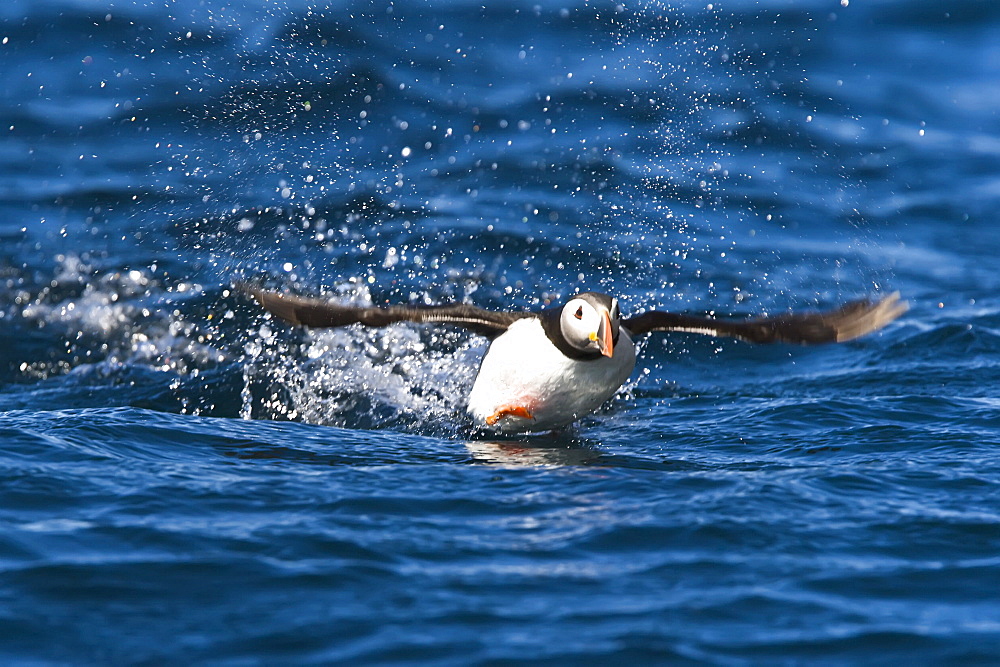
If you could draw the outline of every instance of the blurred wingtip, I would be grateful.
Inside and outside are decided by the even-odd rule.
[[[901,299],[900,291],[894,291],[880,300],[856,302],[857,307],[845,312],[843,319],[836,323],[837,335],[836,342],[846,342],[880,330],[908,311],[909,303]]]
[[[260,286],[245,280],[238,280],[233,282],[232,286],[234,291],[246,297],[254,300],[259,304],[263,306],[263,299],[265,292]]]
[[[294,324],[301,324],[297,311],[298,301],[293,297],[287,297],[275,292],[268,291],[256,284],[241,280],[233,283],[233,288],[238,292],[251,299],[268,312],[282,319]]]

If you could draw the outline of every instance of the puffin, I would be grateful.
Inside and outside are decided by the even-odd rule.
[[[896,291],[880,299],[860,298],[831,311],[796,313],[736,320],[654,310],[623,318],[617,297],[592,290],[575,294],[561,304],[532,311],[495,312],[468,304],[359,306],[266,290],[242,283],[236,288],[257,302],[265,310],[288,323],[313,328],[342,327],[357,324],[376,328],[402,322],[457,326],[490,341],[467,401],[467,412],[478,427],[491,433],[510,434],[560,430],[599,409],[631,375],[636,362],[635,338],[654,332],[681,332],[731,338],[762,344],[781,343],[807,345],[850,341],[885,327],[909,308]]]

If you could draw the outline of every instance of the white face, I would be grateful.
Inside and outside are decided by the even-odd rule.
[[[607,314],[603,308],[596,307],[591,301],[581,298],[574,298],[569,301],[563,309],[560,322],[560,326],[565,339],[574,348],[583,351],[605,353],[611,349],[613,337],[617,331],[620,317],[617,299],[613,299],[610,311]],[[609,316],[610,322],[605,318]]]

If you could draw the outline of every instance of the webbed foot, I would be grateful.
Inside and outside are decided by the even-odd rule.
[[[505,406],[500,408],[491,415],[485,418],[485,422],[492,426],[505,417],[516,417],[533,420],[535,419],[531,412],[526,408],[522,406]]]

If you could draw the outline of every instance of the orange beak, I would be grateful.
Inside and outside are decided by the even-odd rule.
[[[603,318],[598,330],[596,337],[601,354],[609,358],[613,356],[613,352],[614,346],[611,320],[609,314],[606,310],[603,314]]]

